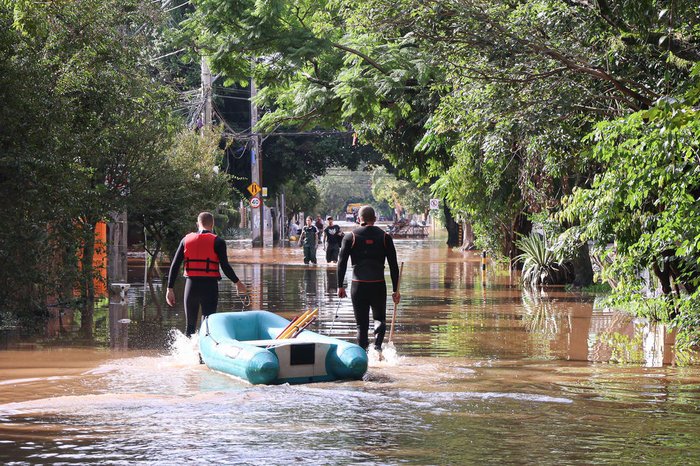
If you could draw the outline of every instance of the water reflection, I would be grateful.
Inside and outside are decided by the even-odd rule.
[[[647,367],[660,367],[666,364],[673,364],[676,358],[675,345],[676,332],[668,329],[666,325],[655,323],[651,323],[647,320],[625,315],[612,316],[608,313],[601,313],[600,317],[601,327],[592,337],[593,341],[593,349],[591,357],[592,361],[615,362],[629,364],[641,364]]]
[[[489,360],[554,360],[628,363],[653,367],[674,362],[674,334],[662,326],[598,307],[594,297],[558,288],[535,291],[521,288],[517,274],[491,264],[485,272],[481,270],[481,257],[479,252],[451,250],[436,241],[396,240],[399,261],[404,262],[401,290],[403,298],[397,312],[394,340],[398,354],[405,356],[462,357]],[[269,309],[289,319],[309,308],[319,308],[319,317],[310,329],[345,339],[354,339],[355,327],[350,299],[337,299],[338,280],[335,265],[326,265],[322,257],[318,266],[304,266],[299,248],[252,249],[249,241],[229,242],[230,259],[237,273],[250,288],[250,303],[243,300],[229,281],[220,281],[219,310]],[[174,308],[166,307],[163,299],[164,289],[160,280],[143,283],[143,264],[131,257],[129,264],[129,281],[131,286],[125,302],[111,302],[103,321],[105,328],[96,333],[108,346],[124,350],[128,348],[164,350],[167,346],[171,329],[184,329],[184,313],[182,305],[183,280],[179,280],[176,287],[178,303]],[[47,329],[47,337],[64,338],[77,328],[69,313],[57,313]],[[5,344],[9,348],[19,337],[10,330],[3,330]]]

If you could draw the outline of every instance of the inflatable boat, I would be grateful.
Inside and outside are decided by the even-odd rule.
[[[366,352],[356,344],[304,330],[293,338],[276,339],[290,325],[290,321],[268,311],[214,313],[202,321],[199,333],[199,343],[202,360],[210,369],[238,377],[254,384],[304,383],[353,379],[361,379],[367,369],[368,359]]]

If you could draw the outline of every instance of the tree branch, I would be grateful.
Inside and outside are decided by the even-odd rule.
[[[358,50],[336,43],[331,43],[332,46],[352,54],[356,55],[361,58],[367,63],[385,75],[389,74],[388,70],[386,69],[374,60],[367,55],[363,53]]]
[[[628,24],[620,18],[615,16],[607,0],[597,0],[593,3],[587,0],[565,0],[568,4],[585,8],[594,12],[609,25],[619,32],[623,33],[621,37],[622,42],[628,45],[650,45],[665,52],[671,52],[680,58],[690,61],[696,62],[700,61],[700,46],[683,39],[679,36],[663,32],[644,31],[643,33],[636,31]],[[660,39],[665,36],[668,36],[666,40],[667,44],[662,49],[660,46]]]

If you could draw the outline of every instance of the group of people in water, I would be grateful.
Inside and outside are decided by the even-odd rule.
[[[399,270],[396,252],[391,235],[375,225],[376,214],[372,206],[363,206],[358,213],[360,227],[345,235],[340,227],[333,223],[333,217],[327,217],[328,224],[321,231],[308,216],[298,243],[304,247],[304,264],[316,263],[316,250],[319,240],[323,239],[327,263],[337,263],[338,283],[338,297],[343,298],[347,297],[345,276],[349,259],[353,267],[350,295],[357,327],[357,344],[366,350],[369,346],[369,317],[370,309],[375,323],[374,336],[374,349],[381,351],[386,329],[386,308],[387,290],[384,274],[385,262],[389,265],[392,287],[392,300],[397,305],[401,299],[398,288]],[[201,307],[202,319],[216,312],[218,301],[218,282],[221,278],[220,269],[235,284],[239,293],[246,294],[247,288],[237,276],[228,261],[225,241],[213,233],[214,217],[210,212],[201,212],[197,219],[197,232],[190,233],[182,239],[170,265],[166,296],[167,304],[172,307],[176,304],[174,286],[182,265],[186,279],[184,295],[184,304],[186,319],[186,333],[188,337],[195,333],[198,314]]]
[[[319,215],[315,223],[311,216],[307,216],[305,225],[301,230],[298,241],[299,245],[303,247],[304,259],[303,257],[304,264],[317,264],[316,252],[318,243],[322,241],[324,250],[326,251],[326,263],[337,263],[342,239],[344,234],[339,225],[335,224],[332,216],[327,216],[327,224],[325,228]]]

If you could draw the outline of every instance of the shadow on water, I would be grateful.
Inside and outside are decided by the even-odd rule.
[[[142,284],[143,269],[132,264],[127,301],[111,300],[104,329],[110,343],[103,348],[63,348],[53,346],[36,352],[10,348],[0,353],[0,460],[8,464],[159,464],[202,463],[229,464],[502,464],[635,464],[690,463],[700,457],[697,411],[700,407],[700,369],[673,366],[673,335],[636,318],[598,308],[593,297],[560,289],[532,292],[521,290],[517,277],[493,266],[482,274],[479,253],[451,251],[432,241],[396,241],[400,259],[405,262],[395,336],[383,362],[370,353],[370,367],[363,381],[288,386],[253,386],[198,365],[197,342],[183,337],[182,279],[177,288],[178,304],[172,309],[163,305],[162,283]],[[313,330],[345,339],[355,338],[351,301],[336,298],[338,283],[334,267],[302,265],[300,249],[253,250],[247,242],[233,242],[229,251],[235,270],[251,289],[251,308],[268,309],[289,318],[311,307],[321,311]],[[246,308],[229,281],[221,281],[219,310],[239,311]]]

